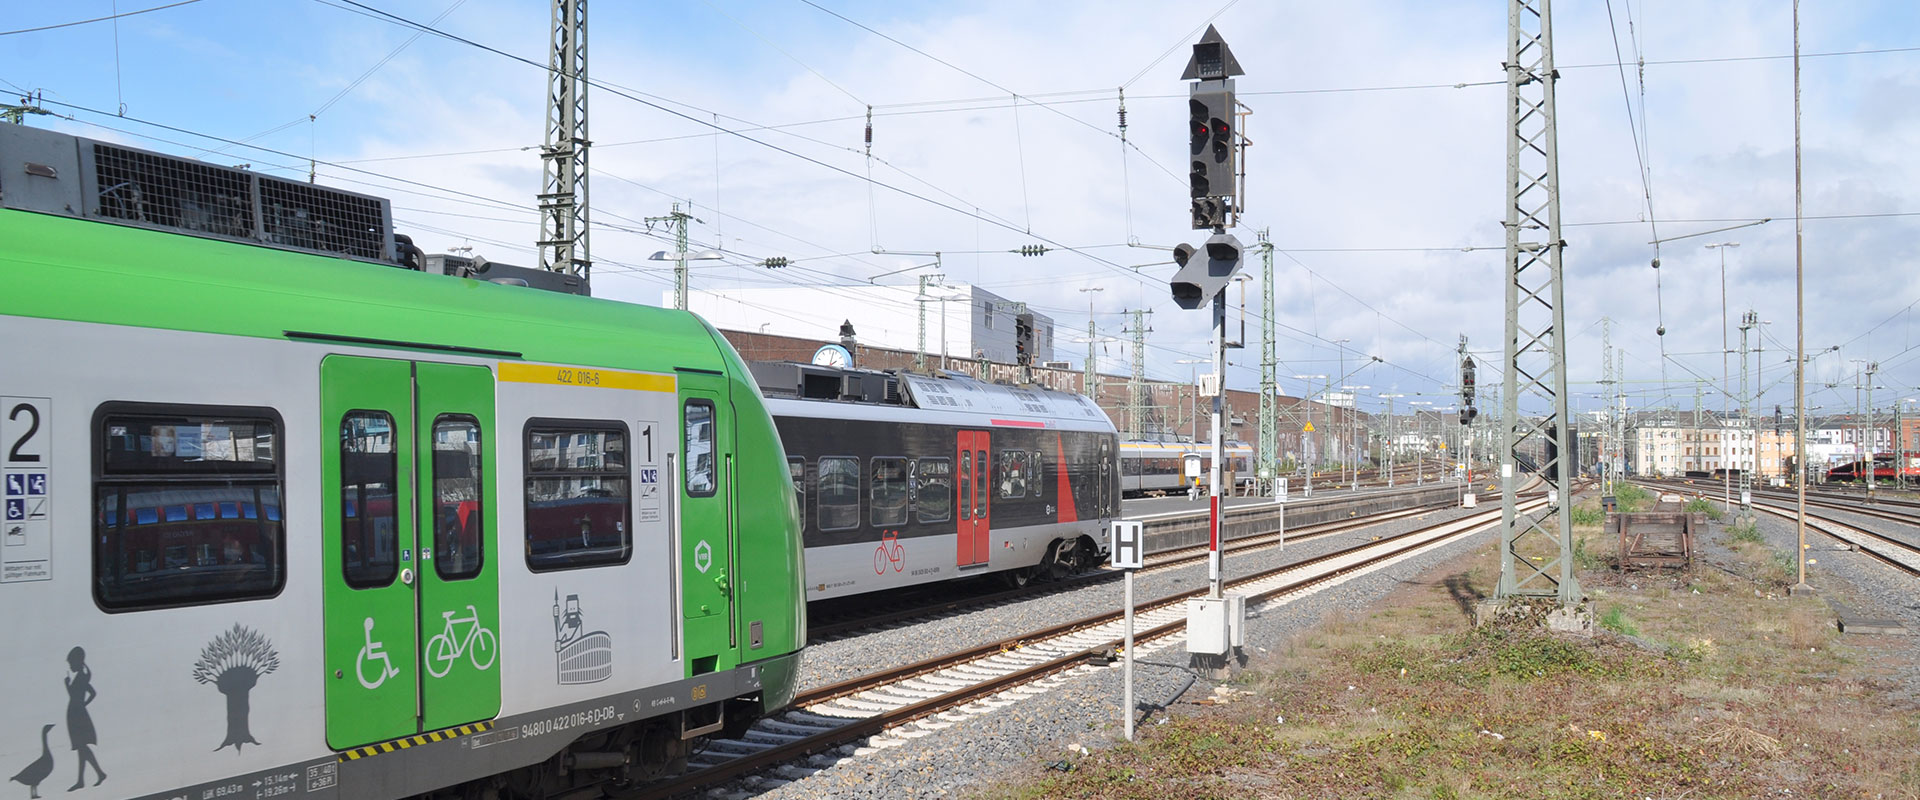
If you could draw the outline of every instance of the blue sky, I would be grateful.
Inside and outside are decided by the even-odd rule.
[[[696,286],[712,289],[800,279],[856,283],[916,261],[866,250],[1005,250],[1034,242],[1025,229],[1112,263],[1058,251],[1038,261],[1000,253],[948,257],[946,273],[1043,307],[1064,327],[1085,327],[1084,285],[1102,285],[1095,321],[1117,337],[1124,308],[1155,308],[1149,371],[1171,379],[1205,346],[1205,314],[1177,312],[1164,293],[1171,266],[1123,269],[1166,260],[1160,247],[1187,240],[1184,180],[1163,173],[1181,159],[1186,36],[1212,14],[1248,72],[1238,85],[1252,108],[1248,223],[1270,228],[1278,247],[1282,374],[1334,372],[1344,338],[1349,363],[1374,354],[1389,362],[1354,377],[1382,392],[1439,393],[1459,332],[1485,353],[1499,342],[1501,251],[1501,242],[1503,87],[1452,85],[1501,80],[1505,3],[1451,2],[816,2],[926,53],[915,53],[797,0],[601,3],[592,6],[592,75],[728,127],[834,120],[745,135],[864,176],[863,113],[876,107],[873,178],[1002,223],[984,222],[860,180],[602,91],[593,95],[596,293],[656,304],[669,278],[644,259],[661,243],[631,230],[681,198],[704,220],[693,236],[741,253],[807,259],[781,277],[737,262],[697,270]],[[433,250],[469,243],[496,260],[530,265],[544,108],[544,71],[432,35],[417,40],[310,122],[305,119],[412,35],[407,29],[316,0],[207,0],[119,21],[80,26],[0,37],[0,90],[38,89],[73,121],[36,118],[31,124],[303,177],[311,155],[324,182],[393,198],[400,226]],[[1611,315],[1636,403],[1691,405],[1695,377],[1720,375],[1719,254],[1700,245],[1727,239],[1731,315],[1751,306],[1770,322],[1765,404],[1792,400],[1779,344],[1792,344],[1792,68],[1787,60],[1661,63],[1790,54],[1787,2],[1631,2],[1590,0],[1556,7],[1563,215],[1567,226],[1568,342],[1577,407],[1596,404],[1600,316]],[[1805,58],[1806,211],[1809,215],[1920,213],[1920,51]],[[1853,358],[1882,361],[1883,397],[1917,395],[1915,216],[1808,221],[1808,347],[1843,346],[1814,363],[1810,403],[1832,412],[1852,405]],[[475,40],[544,63],[549,10],[530,0],[382,0],[367,4]],[[1913,4],[1818,0],[1802,8],[1805,53],[1920,47]],[[1771,224],[1664,244],[1658,293],[1628,103],[1645,145],[1660,236],[1728,225],[1690,220],[1777,218]],[[8,2],[0,28],[11,30],[110,14],[110,1]],[[1117,87],[1125,85],[1133,151],[1123,161],[1114,130]],[[1638,72],[1612,68],[1616,31],[1621,52],[1644,55],[1644,119]],[[136,118],[271,148],[278,154],[155,129]],[[1253,95],[1253,93],[1432,85],[1444,88]],[[1123,370],[1123,347],[1108,345],[1104,368]],[[1250,386],[1255,371],[1239,366],[1230,381]],[[124,13],[162,0],[119,0]]]

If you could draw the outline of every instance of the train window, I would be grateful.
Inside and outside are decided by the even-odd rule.
[[[342,505],[341,538],[344,574],[348,585],[357,589],[390,585],[398,573],[399,557],[398,461],[392,417],[383,411],[352,411],[343,416],[339,431],[341,501]]]
[[[916,464],[916,516],[919,523],[932,523],[945,522],[951,518],[953,497],[952,460],[947,458],[922,458]]]
[[[1001,454],[1001,463],[999,476],[998,495],[1000,499],[1014,499],[1026,496],[1030,477],[1029,454],[1023,451],[1008,451]]]
[[[115,611],[271,597],[281,590],[285,578],[284,531],[281,509],[283,482],[277,442],[280,419],[271,409],[237,409],[113,403],[100,407],[94,428],[96,453],[94,543],[94,593],[101,607]]]
[[[696,497],[711,497],[717,492],[715,439],[715,408],[711,402],[703,400],[687,401],[685,408],[685,440],[686,490],[688,495]]]
[[[973,516],[977,518],[986,517],[988,508],[987,499],[990,465],[986,450],[974,450],[974,460],[975,467],[973,491],[971,497],[973,504]]]
[[[970,500],[972,488],[972,451],[962,451],[960,455],[960,466],[961,470],[959,479],[960,495],[960,519],[969,521],[972,517],[972,508]]]
[[[525,544],[527,566],[536,571],[626,563],[633,549],[630,529],[631,481],[627,449],[628,430],[621,422],[530,420],[526,427]]]
[[[851,529],[858,526],[860,498],[860,470],[858,458],[824,457],[819,460],[817,484],[818,528],[823,531]]]
[[[1031,496],[1037,499],[1043,497],[1045,484],[1045,471],[1042,455],[1039,451],[1035,451],[1031,454],[1032,476],[1030,482]]]
[[[805,458],[790,455],[787,460],[790,480],[795,490],[796,506],[804,514],[805,502]]]
[[[872,481],[870,485],[870,523],[876,527],[905,525],[908,518],[908,502],[909,494],[907,461],[903,458],[873,458],[872,463]]]
[[[481,440],[478,422],[471,417],[442,415],[434,422],[432,466],[434,500],[433,521],[434,527],[432,555],[436,572],[441,578],[450,580],[469,579],[479,574],[483,564],[484,537],[483,532],[484,485],[481,469]]]

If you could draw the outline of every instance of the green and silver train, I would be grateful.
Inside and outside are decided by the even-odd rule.
[[[781,442],[752,377],[727,341],[694,315],[529,287],[545,276],[479,268],[424,255],[393,232],[385,200],[25,127],[0,125],[0,463],[6,511],[0,541],[0,768],[25,796],[200,798],[552,797],[599,784],[637,783],[684,760],[691,744],[788,704],[806,631],[801,526]]]

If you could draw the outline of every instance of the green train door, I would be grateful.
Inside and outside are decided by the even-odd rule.
[[[680,528],[684,637],[689,676],[731,668],[737,663],[738,636],[733,599],[735,518],[732,459],[734,426],[724,378],[691,371],[680,372],[681,464]]]
[[[499,710],[497,562],[493,502],[486,489],[493,473],[493,379],[487,368],[330,355],[322,364],[323,615],[327,674],[326,713],[328,743],[337,750],[490,718]]]

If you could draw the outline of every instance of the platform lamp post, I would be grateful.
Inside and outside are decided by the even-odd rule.
[[[688,261],[716,261],[724,259],[724,255],[717,250],[710,249],[695,253],[690,253],[683,249],[670,252],[665,250],[657,251],[648,257],[652,261],[674,261],[674,276],[676,308],[683,311],[688,309],[689,299],[689,290]]]
[[[1741,246],[1738,242],[1729,241],[1706,244],[1705,248],[1718,251],[1720,260],[1720,278],[1722,309],[1723,344],[1722,348],[1723,364],[1723,381],[1721,387],[1723,406],[1718,439],[1720,443],[1720,463],[1723,476],[1723,499],[1728,509],[1733,509],[1731,470],[1729,465],[1728,430],[1727,422],[1730,415],[1730,370],[1728,365],[1729,341],[1726,293],[1726,250]]]

